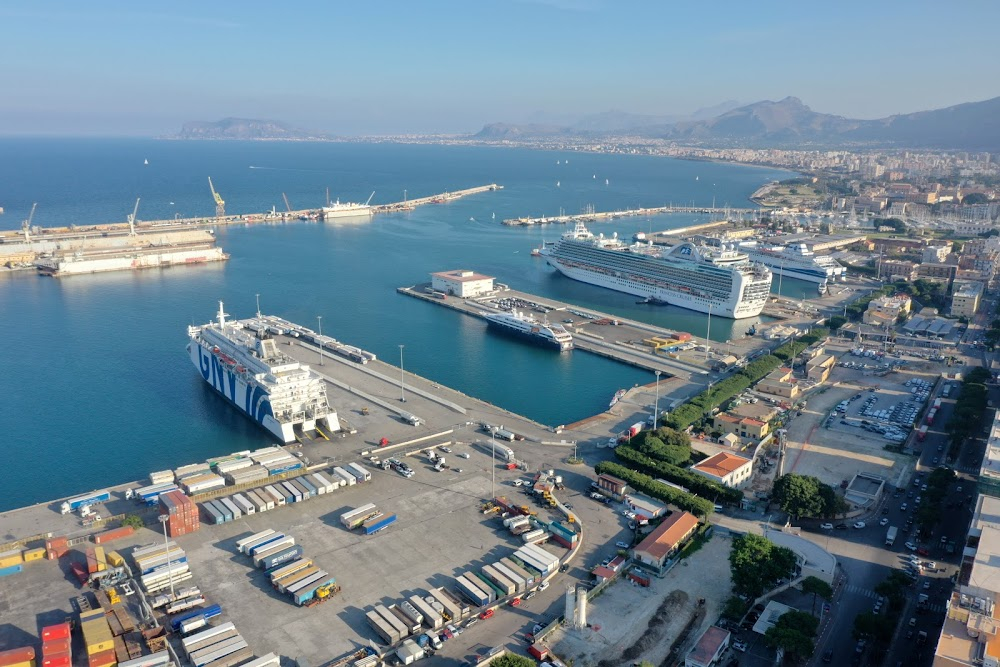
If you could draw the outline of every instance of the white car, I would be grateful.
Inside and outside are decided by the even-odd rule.
[[[543,591],[547,589],[549,587],[550,583],[548,581],[544,581],[538,586],[537,590],[539,591]]]
[[[863,521],[858,521],[853,524],[854,529],[862,529],[866,527],[866,523]]]
[[[889,519],[885,517],[884,517],[880,520],[879,525],[881,526],[885,526],[889,523]]]
[[[834,527],[832,523],[824,523],[820,525],[820,528],[824,530],[832,530]]]
[[[623,549],[627,549],[631,546],[626,542],[622,541],[618,541],[617,543],[616,541],[616,547]]]
[[[734,649],[741,652],[745,652],[747,649],[747,644],[743,641],[737,640],[732,645]]]
[[[470,454],[466,452],[461,452],[456,455],[465,459],[469,459],[470,458]]]
[[[906,542],[905,545],[906,548],[911,551],[916,551],[918,546],[911,542]]]

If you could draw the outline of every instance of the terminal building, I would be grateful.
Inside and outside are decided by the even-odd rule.
[[[953,290],[951,306],[951,315],[956,316],[973,317],[977,312],[983,292],[983,282],[963,281],[956,280],[953,286]]]
[[[476,273],[470,270],[454,270],[450,271],[432,273],[432,289],[450,295],[463,298],[481,296],[494,291],[494,278]]]

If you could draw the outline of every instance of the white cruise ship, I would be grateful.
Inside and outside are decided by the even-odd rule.
[[[736,319],[755,317],[761,312],[769,296],[772,277],[771,272],[763,265],[750,261],[746,254],[723,248],[712,248],[683,243],[668,248],[646,244],[626,245],[615,236],[608,238],[591,234],[582,223],[577,223],[573,231],[563,234],[559,241],[540,250],[548,263],[566,276],[580,281],[698,311]]]
[[[829,282],[846,280],[846,268],[829,256],[815,255],[803,242],[786,246],[767,246],[754,241],[740,243],[739,249],[747,254],[749,258],[767,266],[774,272],[785,277],[817,283],[820,294],[825,293]]]
[[[370,202],[374,195],[374,191],[366,203],[342,202],[338,199],[333,202],[329,202],[322,209],[322,217],[324,221],[340,218],[350,218],[369,217],[374,214]]]
[[[572,349],[574,345],[572,336],[562,325],[556,324],[542,323],[530,316],[514,311],[485,314],[484,317],[490,326],[507,333],[524,338],[536,344],[555,348],[563,351]]]
[[[227,321],[221,300],[216,322],[188,328],[189,343],[187,347],[191,360],[206,382],[248,416],[285,443],[296,441],[295,427],[304,432],[315,430],[318,425],[330,432],[341,430],[337,414],[328,404],[325,383],[309,366],[296,361],[279,350],[277,342],[266,333],[266,328],[252,325],[259,320]]]

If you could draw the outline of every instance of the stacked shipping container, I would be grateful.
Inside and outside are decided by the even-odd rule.
[[[23,647],[0,652],[0,667],[36,667],[34,647]]]
[[[197,507],[191,499],[179,491],[171,491],[159,496],[160,514],[168,516],[167,525],[167,531],[170,538],[195,532],[200,529],[200,521]]]
[[[117,664],[112,632],[103,610],[93,610],[80,613],[80,625],[88,658],[88,667],[112,667]]]
[[[72,667],[71,638],[71,629],[68,621],[55,625],[43,627],[41,632],[42,646],[42,667]]]

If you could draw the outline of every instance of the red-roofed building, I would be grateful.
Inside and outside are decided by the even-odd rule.
[[[633,550],[633,556],[638,562],[657,569],[662,570],[671,557],[678,552],[684,542],[693,536],[698,526],[698,519],[693,515],[687,512],[678,511],[670,515],[658,526],[637,546]]]
[[[729,646],[731,635],[729,631],[712,625],[703,634],[696,645],[685,659],[685,667],[710,667],[720,660],[722,655]]]
[[[731,488],[742,488],[750,479],[752,472],[752,460],[747,458],[726,452],[720,452],[691,467],[691,470],[721,484]]]
[[[730,413],[718,413],[714,419],[714,429],[724,434],[731,433],[740,437],[753,439],[758,441],[768,434],[769,430],[769,426],[767,422],[750,417],[744,417],[728,414]]]

